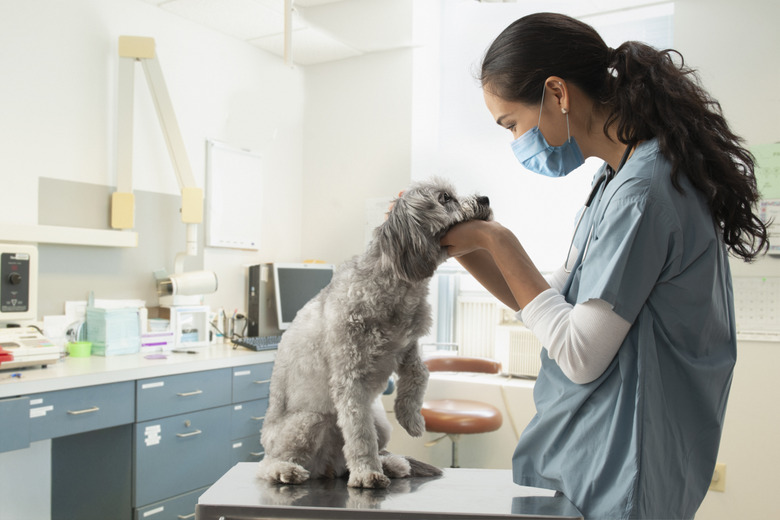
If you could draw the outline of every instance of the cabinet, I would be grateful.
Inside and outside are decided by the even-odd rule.
[[[223,360],[221,353],[212,359],[221,366],[211,368],[201,362],[196,370],[150,377],[161,372],[158,367],[151,368],[144,374],[105,372],[103,357],[91,361],[101,366],[89,379],[101,383],[72,387],[72,380],[64,380],[62,387],[42,377],[46,384],[27,384],[16,393],[7,390],[0,400],[0,452],[28,449],[33,441],[51,439],[51,519],[174,520],[193,518],[198,497],[237,462],[256,461],[262,457],[260,434],[267,406],[273,359],[266,353],[229,353],[225,357],[235,357],[239,366]],[[25,506],[12,500],[0,509],[15,518],[25,518]],[[4,481],[11,482],[12,467],[2,467]],[[73,369],[81,377],[84,360],[67,360],[62,363],[82,362]],[[244,356],[250,356],[263,362],[245,365]]]
[[[234,402],[231,419],[231,467],[240,462],[256,462],[262,459],[264,451],[260,441],[260,434],[268,405],[270,382],[273,364],[267,363],[233,369],[233,394]]]
[[[193,512],[201,488],[205,488],[220,478],[234,463],[260,460],[262,449],[260,445],[260,432],[267,405],[272,362],[253,365],[136,381],[136,423],[134,427],[134,487],[133,503],[136,518],[156,520],[186,518]]]

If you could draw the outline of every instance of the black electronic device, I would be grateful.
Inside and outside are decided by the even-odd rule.
[[[247,336],[254,337],[280,335],[290,324],[299,310],[312,298],[318,294],[332,279],[334,266],[330,264],[308,263],[269,263],[249,266],[248,276],[248,301]]]

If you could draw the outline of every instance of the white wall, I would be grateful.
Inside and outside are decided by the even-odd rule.
[[[304,258],[339,263],[364,250],[365,205],[366,199],[385,198],[389,201],[409,184],[411,178],[412,86],[412,51],[407,48],[368,55],[306,68],[303,186],[303,218],[302,249]]]

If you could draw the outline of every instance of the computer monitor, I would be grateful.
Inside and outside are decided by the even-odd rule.
[[[278,328],[283,331],[289,327],[299,310],[329,284],[333,276],[334,266],[330,264],[306,263],[273,263],[273,273],[275,300]]]

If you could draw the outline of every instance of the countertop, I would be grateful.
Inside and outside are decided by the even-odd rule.
[[[217,344],[205,347],[190,348],[195,354],[171,352],[142,353],[103,357],[97,356],[79,358],[65,357],[58,362],[45,367],[0,370],[0,399],[8,397],[112,383],[215,369],[271,362],[275,359],[276,350],[256,352],[240,348],[234,350],[230,344]],[[147,359],[148,354],[166,354],[166,359]]]

